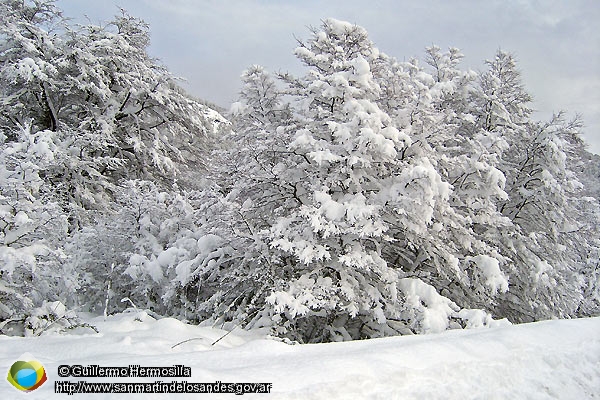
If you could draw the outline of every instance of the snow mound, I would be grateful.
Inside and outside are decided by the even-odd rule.
[[[70,335],[51,335],[29,338],[0,336],[0,364],[6,369],[24,353],[30,353],[45,366],[49,382],[28,395],[28,399],[66,398],[65,394],[54,394],[54,381],[61,380],[79,381],[83,378],[58,378],[57,371],[58,365],[69,364],[112,366],[163,366],[184,365],[191,368],[192,377],[175,379],[193,382],[269,382],[273,384],[271,394],[244,395],[252,398],[293,399],[397,399],[412,398],[443,399],[485,398],[588,399],[598,395],[600,380],[600,318],[551,321],[486,329],[456,330],[430,335],[396,337],[351,342],[311,345],[289,345],[269,337],[264,332],[235,329],[231,332],[215,328],[189,325],[171,318],[157,320],[140,311],[89,320],[101,333],[81,329]],[[88,382],[154,382],[158,378],[86,378]],[[122,398],[140,399],[179,398],[182,394],[128,394]],[[0,399],[16,398],[17,392],[4,379],[0,386]],[[200,398],[240,398],[235,395],[203,394]],[[94,399],[114,399],[120,396],[113,394],[94,394]]]

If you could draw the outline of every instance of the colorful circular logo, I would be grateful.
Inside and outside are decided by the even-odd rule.
[[[47,376],[43,365],[37,361],[33,360],[31,361],[17,361],[13,363],[8,372],[7,380],[17,389],[26,392],[30,392],[38,388],[46,382]]]

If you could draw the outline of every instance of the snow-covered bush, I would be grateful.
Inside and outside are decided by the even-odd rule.
[[[39,336],[43,334],[56,333],[63,333],[69,330],[77,328],[88,328],[97,332],[96,328],[87,323],[82,321],[73,310],[68,310],[60,301],[48,302],[44,301],[41,306],[34,309],[25,321],[25,336]]]
[[[88,294],[81,298],[83,307],[98,312],[108,307],[108,313],[124,308],[120,301],[124,297],[130,298],[139,307],[152,309],[160,313],[164,312],[162,297],[170,283],[176,276],[177,259],[189,257],[192,250],[188,243],[196,243],[193,237],[197,228],[195,214],[187,194],[179,190],[162,191],[153,182],[136,180],[123,182],[114,193],[115,200],[112,208],[96,215],[96,223],[88,225],[72,236],[65,249],[70,258],[68,263],[80,273],[78,292]]]

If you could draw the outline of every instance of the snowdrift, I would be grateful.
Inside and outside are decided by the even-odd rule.
[[[228,332],[221,329],[188,325],[171,318],[156,320],[142,311],[89,320],[101,333],[81,329],[68,335],[50,335],[29,338],[0,336],[0,364],[5,372],[0,387],[0,399],[26,398],[31,399],[68,398],[68,394],[54,393],[56,381],[119,382],[171,382],[173,378],[60,378],[57,371],[60,365],[91,365],[125,367],[132,365],[169,367],[180,364],[190,368],[192,377],[174,379],[191,382],[255,382],[272,383],[271,393],[245,394],[246,397],[272,399],[451,399],[479,398],[492,399],[540,398],[579,399],[596,398],[600,389],[600,318],[549,321],[493,328],[449,331],[439,334],[396,337],[351,342],[309,345],[290,345],[270,337],[263,332],[249,332],[237,329],[223,337]],[[11,364],[26,352],[44,365],[49,380],[38,389],[26,395],[17,391],[4,379]],[[75,398],[91,396],[95,399],[224,398],[240,398],[234,394],[74,394]]]

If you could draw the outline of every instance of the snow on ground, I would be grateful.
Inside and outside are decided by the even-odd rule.
[[[245,394],[242,398],[287,399],[586,399],[600,398],[600,318],[551,321],[486,329],[459,330],[430,335],[397,337],[342,343],[310,345],[290,345],[273,339],[260,332],[247,332],[237,329],[212,346],[226,331],[215,328],[192,326],[170,318],[155,320],[142,311],[111,316],[106,321],[101,317],[89,321],[101,331],[80,330],[68,335],[50,335],[33,338],[0,336],[0,370],[4,376],[0,386],[0,399],[30,399],[71,398],[66,394],[54,394],[54,382],[59,380],[98,382],[152,382],[159,380],[169,382],[172,378],[58,378],[58,365],[143,366],[162,366],[184,365],[191,368],[191,377],[175,380],[193,382],[269,382],[273,384],[271,394]],[[20,393],[5,380],[7,369],[24,353],[29,353],[45,366],[48,380],[42,387],[28,394]],[[240,396],[225,394],[74,394],[73,398],[90,396],[95,399],[236,398]],[[187,339],[194,339],[179,345],[173,346]]]

